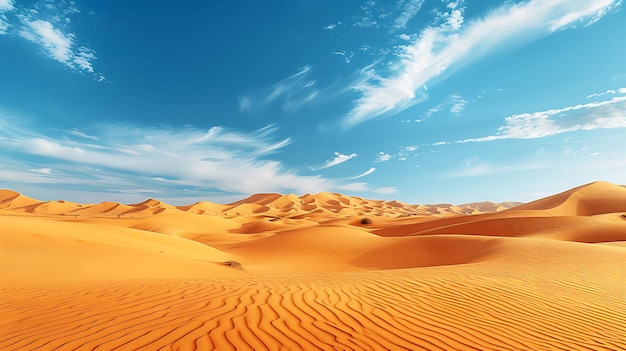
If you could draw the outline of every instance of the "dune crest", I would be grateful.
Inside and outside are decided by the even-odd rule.
[[[514,210],[537,210],[550,211],[550,215],[578,215],[587,216],[607,213],[626,212],[626,204],[623,200],[626,196],[626,188],[618,185],[606,182],[593,182],[561,193],[518,206]]]
[[[177,207],[152,199],[133,204],[110,202],[81,204],[65,201],[39,201],[9,190],[0,190],[0,350],[160,350],[336,350],[626,350],[624,324],[626,313],[626,188],[598,181],[525,204],[481,202],[462,204],[409,205],[396,201],[371,200],[327,192],[303,195],[257,194],[227,205],[204,201]]]

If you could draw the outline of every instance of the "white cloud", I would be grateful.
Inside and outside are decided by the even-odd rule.
[[[375,161],[373,162],[385,162],[391,159],[393,156],[389,154],[383,153],[385,152],[379,152]]]
[[[518,45],[548,35],[554,31],[573,27],[577,24],[588,24],[599,19],[611,9],[621,4],[620,0],[600,0],[596,1],[576,0],[533,0],[519,4],[508,3],[493,11],[482,19],[463,24],[463,7],[458,7],[442,14],[441,24],[424,28],[417,40],[405,47],[399,55],[399,69],[390,77],[381,76],[372,68],[361,71],[361,78],[353,85],[353,89],[361,94],[354,107],[343,119],[344,126],[349,127],[377,117],[394,114],[424,100],[424,91],[418,91],[434,78],[463,65],[481,58],[503,48]]]
[[[609,94],[616,94],[617,92],[616,90],[610,89],[604,92],[600,93],[594,93],[587,96],[587,98],[597,97]]]
[[[545,161],[538,160],[529,162],[524,161],[506,165],[496,165],[486,161],[484,161],[477,157],[473,157],[464,161],[459,170],[447,174],[448,177],[470,177],[487,175],[500,174],[524,171],[543,169],[547,168],[548,166]]]
[[[370,169],[358,175],[353,177],[347,178],[348,180],[352,180],[364,177],[370,174],[371,174],[376,171],[376,168],[372,167]]]
[[[498,134],[485,137],[462,140],[457,142],[480,142],[504,139],[524,139],[541,138],[563,133],[582,130],[626,128],[626,96],[620,96],[608,100],[577,105],[537,112],[512,115],[504,119],[504,125],[498,128]]]
[[[336,52],[332,52],[332,54],[342,56],[344,57],[344,62],[349,64],[354,56],[354,52],[346,53],[346,51],[338,51]]]
[[[71,48],[73,45],[73,35],[71,34],[66,35],[58,29],[53,26],[51,22],[40,20],[35,20],[31,21],[27,19],[23,19],[22,22],[25,25],[19,33],[22,37],[41,46],[47,54],[49,56],[54,59],[71,67],[73,67],[71,59],[73,54]]]
[[[91,174],[74,173],[65,180],[68,184],[81,184],[81,178],[108,175],[115,179],[127,177],[136,180],[133,186],[142,189],[142,178],[167,179],[170,186],[205,189],[216,189],[222,192],[246,194],[271,191],[308,193],[324,191],[335,186],[337,182],[318,176],[302,176],[286,168],[282,163],[269,158],[273,153],[289,144],[289,139],[274,140],[277,129],[273,125],[250,133],[245,133],[218,127],[206,131],[190,128],[138,128],[126,125],[103,125],[92,128],[87,135],[96,135],[97,143],[91,138],[87,144],[80,139],[72,140],[42,136],[11,123],[0,130],[0,148],[10,149],[21,158],[35,157],[37,164],[26,169],[45,169],[51,163],[58,163],[72,169],[89,168]],[[39,182],[46,182],[39,171]],[[0,157],[0,162],[10,162],[4,157]],[[7,176],[19,174],[14,171]]]
[[[405,4],[403,12],[396,18],[393,25],[394,29],[401,29],[406,28],[407,23],[419,12],[425,0],[409,0],[409,2]]]
[[[9,25],[7,17],[4,14],[0,13],[0,35],[4,35],[8,33]]]
[[[450,108],[450,113],[451,113],[457,117],[461,115],[464,110],[466,105],[467,105],[468,101],[463,99],[460,95],[456,94],[452,94],[449,98],[452,104]]]
[[[239,111],[242,112],[246,112],[250,110],[252,105],[252,102],[250,98],[246,97],[241,97],[243,98],[239,98]]]
[[[22,170],[6,169],[6,166],[3,166],[0,170],[0,180],[7,182],[21,183],[34,184],[40,184],[44,183],[47,184],[56,182],[55,178],[51,177],[47,174],[42,172],[38,172],[35,170],[29,170],[26,172]]]
[[[370,190],[366,183],[362,182],[357,182],[355,183],[350,183],[337,186],[336,189],[338,189],[342,191],[349,191],[360,192],[366,191]]]
[[[312,169],[315,170],[319,170],[324,169],[338,165],[356,157],[358,155],[356,153],[352,153],[348,155],[342,154],[338,152],[334,152],[335,157],[333,159],[327,160],[325,164],[320,167]]]
[[[14,8],[14,4],[13,6],[14,1],[12,0],[0,0],[0,14],[1,12],[5,12],[12,11]]]
[[[312,67],[307,65],[294,74],[274,84],[260,97],[245,96],[239,98],[239,111],[246,112],[258,106],[263,107],[277,102],[281,103],[283,111],[292,112],[310,103],[321,94],[321,90],[317,88],[317,81],[311,77]]]
[[[73,1],[63,1],[56,3],[50,2],[42,3],[36,2],[29,5],[12,6],[14,1],[0,0],[0,34],[9,34],[13,36],[23,38],[39,46],[46,56],[63,64],[73,70],[88,73],[98,81],[106,81],[103,75],[94,71],[94,63],[97,59],[94,50],[79,44],[76,34],[71,31],[70,26],[72,22],[70,17],[81,13]],[[14,11],[17,23],[10,23],[2,11]]]
[[[458,115],[463,112],[464,108],[468,101],[464,100],[454,104],[450,109],[450,112],[456,115]]]
[[[477,158],[472,158],[464,161],[463,168],[459,171],[450,174],[451,177],[466,177],[484,175],[491,174],[495,172],[497,168],[487,162],[481,160]]]
[[[75,54],[74,53],[73,62],[79,69],[92,73],[94,72],[93,66],[93,62],[97,59],[94,51],[86,47],[81,46]]]
[[[293,94],[298,92],[304,89],[315,85],[315,80],[311,80],[307,78],[309,73],[311,70],[311,66],[304,66],[301,70],[294,74],[273,85],[270,93],[265,99],[266,101],[271,102],[282,96]]]
[[[400,39],[408,41],[411,40],[411,36],[407,34],[403,33],[401,34],[398,35],[398,36]]]
[[[372,192],[382,194],[392,194],[397,192],[397,187],[383,187],[379,188],[372,190]]]
[[[364,28],[368,28],[376,26],[379,23],[376,21],[371,19],[371,18],[364,16],[365,17],[361,17],[358,21],[353,24],[353,26],[358,27]]]
[[[328,30],[332,30],[336,28],[336,27],[341,25],[344,24],[340,21],[337,22],[333,24],[330,24],[324,27],[323,28],[323,29]]]
[[[98,138],[94,136],[88,135],[85,133],[75,129],[74,129],[67,131],[67,134],[82,138],[86,139],[97,140],[98,140]]]
[[[13,0],[0,0],[0,35],[4,35],[8,33],[9,26],[9,22],[8,19],[4,13],[7,12],[12,11],[14,8],[13,4]]]
[[[619,88],[618,91],[620,94],[626,94],[626,88]]]
[[[52,170],[49,168],[42,168],[38,169],[32,169],[29,171],[35,172],[33,173],[48,174],[46,175],[52,174]]]
[[[450,94],[445,100],[430,108],[424,113],[414,122],[421,122],[431,118],[431,117],[439,112],[447,110],[456,117],[462,116],[461,115],[469,101],[465,100],[460,94]]]

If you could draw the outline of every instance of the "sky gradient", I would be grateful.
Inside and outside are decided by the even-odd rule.
[[[173,3],[169,1],[36,1],[0,0],[0,188],[13,189],[35,198],[93,202],[111,200],[131,203],[155,197],[178,205],[205,200],[226,203],[254,193],[271,192],[303,194],[329,191],[375,199],[396,199],[409,203],[463,203],[477,201],[528,201],[597,180],[626,184],[626,18],[621,0],[448,1],[444,0],[347,1],[305,0]]]

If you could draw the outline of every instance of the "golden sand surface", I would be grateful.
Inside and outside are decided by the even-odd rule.
[[[462,205],[409,205],[394,201],[376,201],[330,193],[297,195],[259,194],[228,205],[200,202],[185,206],[173,206],[152,199],[136,204],[103,203],[81,204],[64,201],[39,201],[9,190],[0,190],[0,350],[529,350],[626,350],[626,187],[598,181],[526,204],[484,202]]]

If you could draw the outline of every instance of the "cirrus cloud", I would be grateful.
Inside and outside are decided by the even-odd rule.
[[[319,167],[315,168],[310,168],[313,170],[319,170],[329,168],[338,165],[356,157],[358,155],[356,153],[352,153],[347,155],[338,152],[334,152],[335,157],[329,160],[327,160],[325,164]]]
[[[72,70],[89,74],[98,81],[106,81],[105,76],[94,71],[94,64],[97,58],[94,50],[79,43],[77,34],[71,30],[72,17],[81,13],[73,1],[43,2],[36,2],[26,5],[15,5],[12,0],[0,0],[0,34],[23,38],[37,45],[46,56],[60,63]],[[11,22],[6,15],[9,11],[13,14]]]
[[[529,139],[546,137],[568,132],[583,130],[626,128],[626,96],[620,96],[607,100],[601,101],[530,113],[515,114],[504,118],[504,124],[498,128],[498,133],[494,135],[456,141],[461,143],[472,142],[481,142],[506,139]]]
[[[532,41],[559,30],[569,29],[578,25],[591,25],[615,8],[621,5],[621,0],[600,0],[596,1],[576,0],[532,0],[522,3],[506,3],[481,19],[469,22],[464,21],[464,6],[455,6],[448,11],[442,13],[438,24],[425,28],[414,42],[406,46],[397,54],[398,68],[388,76],[384,76],[373,67],[362,69],[360,78],[353,84],[352,89],[360,94],[353,108],[344,117],[342,121],[345,127],[351,127],[374,118],[392,115],[427,99],[424,87],[435,78],[452,71],[464,65],[505,49]]]
[[[59,136],[43,135],[14,120],[9,123],[0,121],[0,147],[31,162],[22,169],[49,169],[64,168],[90,168],[100,174],[106,173],[117,179],[125,176],[129,179],[148,178],[171,187],[187,187],[218,190],[225,193],[246,194],[271,191],[308,193],[328,190],[336,185],[335,181],[318,176],[301,176],[278,161],[272,159],[271,155],[290,144],[290,138],[275,140],[277,127],[273,125],[251,132],[242,132],[221,127],[214,127],[203,131],[196,128],[143,128],[120,124],[110,124],[93,126],[80,132],[73,130],[65,132],[61,130]],[[14,163],[2,156],[0,162]],[[80,138],[70,138],[66,136],[77,136]],[[74,183],[81,184],[80,179]]]

